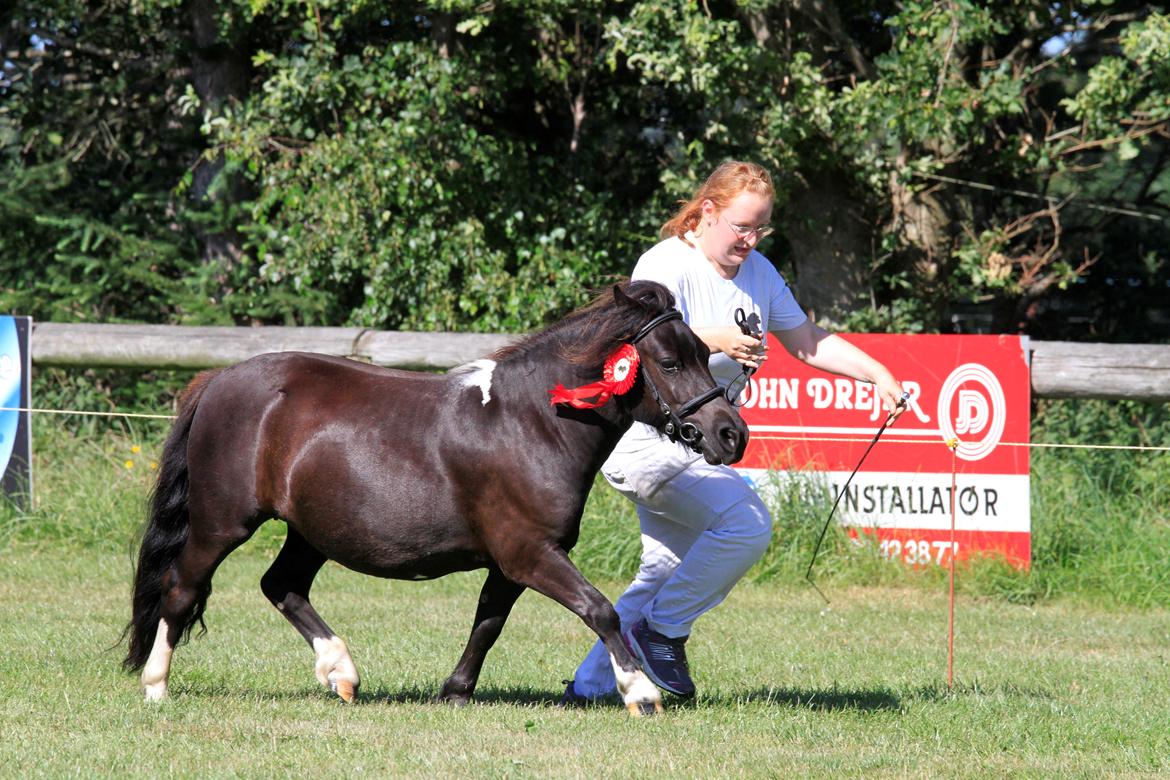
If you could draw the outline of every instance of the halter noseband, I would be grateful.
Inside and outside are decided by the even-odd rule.
[[[669,438],[676,441],[680,440],[693,450],[699,453],[698,445],[703,437],[702,431],[692,423],[682,422],[684,418],[694,413],[705,404],[723,395],[725,391],[716,384],[713,388],[683,404],[676,413],[662,398],[648,370],[643,370],[641,373],[662,413],[666,416],[667,422],[663,429]],[[677,319],[682,319],[682,314],[676,309],[671,308],[651,320],[638,331],[630,342],[635,345],[660,324]]]

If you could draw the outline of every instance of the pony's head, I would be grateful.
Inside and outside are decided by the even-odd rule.
[[[652,281],[631,281],[615,285],[610,293],[604,294],[574,317],[579,340],[561,347],[563,357],[581,366],[602,366],[603,380],[571,391],[559,386],[553,394],[555,403],[568,403],[578,408],[589,408],[615,402],[635,419],[650,425],[703,455],[709,464],[731,464],[742,458],[748,437],[747,427],[712,377],[708,368],[709,350],[674,309],[674,298],[664,286]]]

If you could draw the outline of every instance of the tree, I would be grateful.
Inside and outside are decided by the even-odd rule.
[[[763,249],[783,269],[817,317],[852,327],[946,331],[970,307],[991,318],[993,328],[1052,337],[1145,339],[1170,333],[1137,314],[1160,307],[1168,274],[1170,81],[1168,17],[1147,3],[933,2],[617,0],[412,3],[269,0],[169,0],[151,6],[57,1],[6,16],[0,158],[10,175],[0,194],[0,270],[8,301],[40,306],[52,316],[257,321],[490,330],[531,328],[585,300],[588,290],[630,270],[671,210],[719,161],[731,157],[754,159],[771,168],[778,184],[777,233]],[[15,257],[41,257],[51,281],[27,288]],[[125,67],[115,72],[81,45],[98,41]],[[1110,279],[1146,297],[1136,303],[1111,293]],[[148,296],[128,292],[146,282]]]
[[[111,5],[63,1],[40,3],[34,12],[25,8],[6,9],[0,19],[4,59],[0,80],[0,276],[6,310],[52,319],[153,318],[172,309],[178,290],[174,279],[186,269],[181,259],[190,249],[190,236],[175,227],[174,205],[169,193],[182,178],[189,162],[184,151],[200,143],[197,127],[176,123],[174,108],[187,75],[175,58],[174,11],[165,7],[148,14],[126,14]]]

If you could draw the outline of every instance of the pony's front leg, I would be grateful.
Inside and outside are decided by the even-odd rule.
[[[513,559],[527,561],[525,567],[510,574],[517,581],[557,601],[580,617],[603,641],[614,669],[618,690],[628,711],[634,716],[651,715],[663,711],[661,695],[658,689],[644,673],[622,638],[620,632],[620,620],[610,601],[581,574],[562,549],[554,547],[538,551],[528,550]]]
[[[511,582],[497,569],[492,568],[482,588],[469,640],[457,665],[444,684],[438,698],[443,701],[458,705],[466,705],[472,697],[486,655],[498,638],[515,602],[524,590],[524,586]]]

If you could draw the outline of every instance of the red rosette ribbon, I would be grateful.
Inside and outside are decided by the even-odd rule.
[[[607,358],[603,367],[603,380],[568,390],[561,384],[550,390],[552,405],[567,404],[578,409],[587,409],[600,407],[609,401],[611,397],[623,395],[632,388],[636,379],[639,362],[639,356],[635,347],[628,343],[622,345]]]

